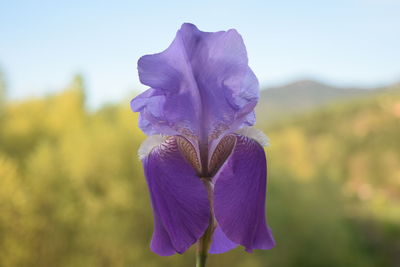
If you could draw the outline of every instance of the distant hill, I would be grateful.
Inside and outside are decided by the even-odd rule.
[[[258,119],[260,124],[269,124],[281,119],[309,111],[322,106],[340,101],[352,99],[368,95],[372,92],[375,92],[381,88],[372,89],[356,88],[339,88],[316,81],[310,80],[301,80],[284,86],[267,88],[261,91],[259,102],[256,110]]]
[[[299,210],[304,217],[310,204],[302,206],[295,198],[296,194],[306,195],[321,194],[317,199],[323,208],[318,213],[314,205],[310,211],[314,219],[327,218],[319,232],[315,227],[312,232],[321,238],[326,233],[332,218],[329,214],[343,203],[345,215],[361,233],[360,237],[368,251],[362,255],[375,254],[368,261],[356,266],[400,266],[400,117],[400,84],[365,97],[322,107],[315,111],[276,123],[268,127],[259,127],[269,135],[271,145],[267,150],[270,169],[269,181],[272,191],[281,190],[285,187],[279,184],[288,175],[304,184],[310,185],[315,181],[320,187],[303,192],[298,185],[288,192],[288,198],[292,199],[294,210]],[[279,223],[284,230],[294,226],[290,219],[280,218]],[[329,192],[339,193],[341,201],[335,200],[329,208],[327,202],[333,199]],[[329,242],[338,235],[328,236]],[[295,224],[300,225],[300,215]],[[328,210],[324,216],[324,209]]]

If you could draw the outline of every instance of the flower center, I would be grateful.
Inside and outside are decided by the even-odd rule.
[[[211,179],[218,171],[225,162],[231,153],[235,145],[236,141],[236,137],[232,134],[223,137],[218,144],[209,159],[208,154],[208,145],[199,145],[199,154],[193,145],[185,138],[181,136],[176,136],[177,144],[180,151],[185,158],[192,166],[195,169],[198,176],[204,179]]]

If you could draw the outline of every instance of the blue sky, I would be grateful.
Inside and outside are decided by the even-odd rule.
[[[205,31],[214,31],[235,28],[243,35],[248,51],[250,64],[263,86],[274,85],[292,81],[299,78],[314,78],[338,85],[350,85],[373,86],[400,81],[400,0],[277,1],[229,0],[211,1],[76,1],[46,1],[20,0],[12,1],[0,0],[0,65],[6,74],[9,86],[9,93],[12,98],[21,98],[46,94],[61,90],[76,72],[83,74],[86,80],[88,100],[91,107],[97,107],[105,102],[122,100],[145,88],[138,80],[136,68],[137,59],[142,55],[160,52],[166,48],[183,22],[192,22]]]

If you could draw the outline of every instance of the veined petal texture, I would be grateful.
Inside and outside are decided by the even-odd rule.
[[[163,52],[156,54],[140,57],[138,64],[139,76],[142,83],[152,88],[132,100],[131,106],[134,111],[140,112],[140,127],[147,134],[183,135],[195,143],[198,139],[204,143],[214,140],[226,133],[234,131],[243,125],[254,125],[254,108],[258,100],[259,88],[257,79],[249,67],[246,49],[242,39],[236,30],[222,31],[213,33],[200,31],[194,25],[186,23],[182,25],[171,45]]]
[[[143,160],[144,169],[150,193],[154,216],[154,231],[151,243],[151,249],[156,253],[160,255],[165,256],[184,252],[201,237],[208,226],[210,217],[210,207],[206,189],[202,182],[196,174],[196,170],[193,167],[185,158],[179,149],[177,139],[178,137],[168,137],[164,142],[154,148]]]
[[[266,222],[265,215],[266,181],[267,170],[265,153],[263,147],[257,142],[251,138],[239,135],[235,135],[237,139],[236,144],[231,154],[214,178],[215,183],[214,192],[214,207],[215,217],[219,226],[226,236],[233,242],[244,246],[249,253],[254,249],[270,249],[274,247],[275,243],[272,233]]]

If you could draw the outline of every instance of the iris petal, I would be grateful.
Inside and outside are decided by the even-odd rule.
[[[236,135],[237,139],[236,145],[232,153],[225,163],[221,168],[214,178],[215,183],[214,192],[214,210],[216,219],[222,230],[229,239],[234,242],[243,245],[249,253],[254,249],[271,249],[275,244],[271,231],[266,223],[265,214],[266,180],[266,173],[267,169],[265,153],[261,145],[254,140],[244,136]]]
[[[239,245],[229,240],[218,225],[214,231],[212,239],[213,239],[209,252],[209,253],[213,254],[217,254],[224,253],[237,247]]]
[[[240,35],[234,30],[224,31],[212,33],[199,31],[193,24],[183,24],[172,43],[166,50],[158,54],[143,56],[138,63],[139,76],[142,83],[151,87],[148,91],[134,99],[131,103],[132,109],[141,113],[141,122],[140,126],[145,133],[152,134],[184,135],[193,142],[198,137],[203,143],[214,140],[226,133],[234,131],[243,125],[254,125],[254,115],[253,110],[257,102],[259,88],[257,79],[249,67],[245,45]]]
[[[208,226],[210,215],[210,209],[207,192],[202,182],[196,174],[196,170],[192,166],[184,157],[178,148],[177,137],[169,137],[164,142],[153,149],[148,156],[143,159],[145,174],[148,184],[154,213],[155,227],[151,244],[151,249],[156,253],[163,256],[184,252],[201,237]]]

